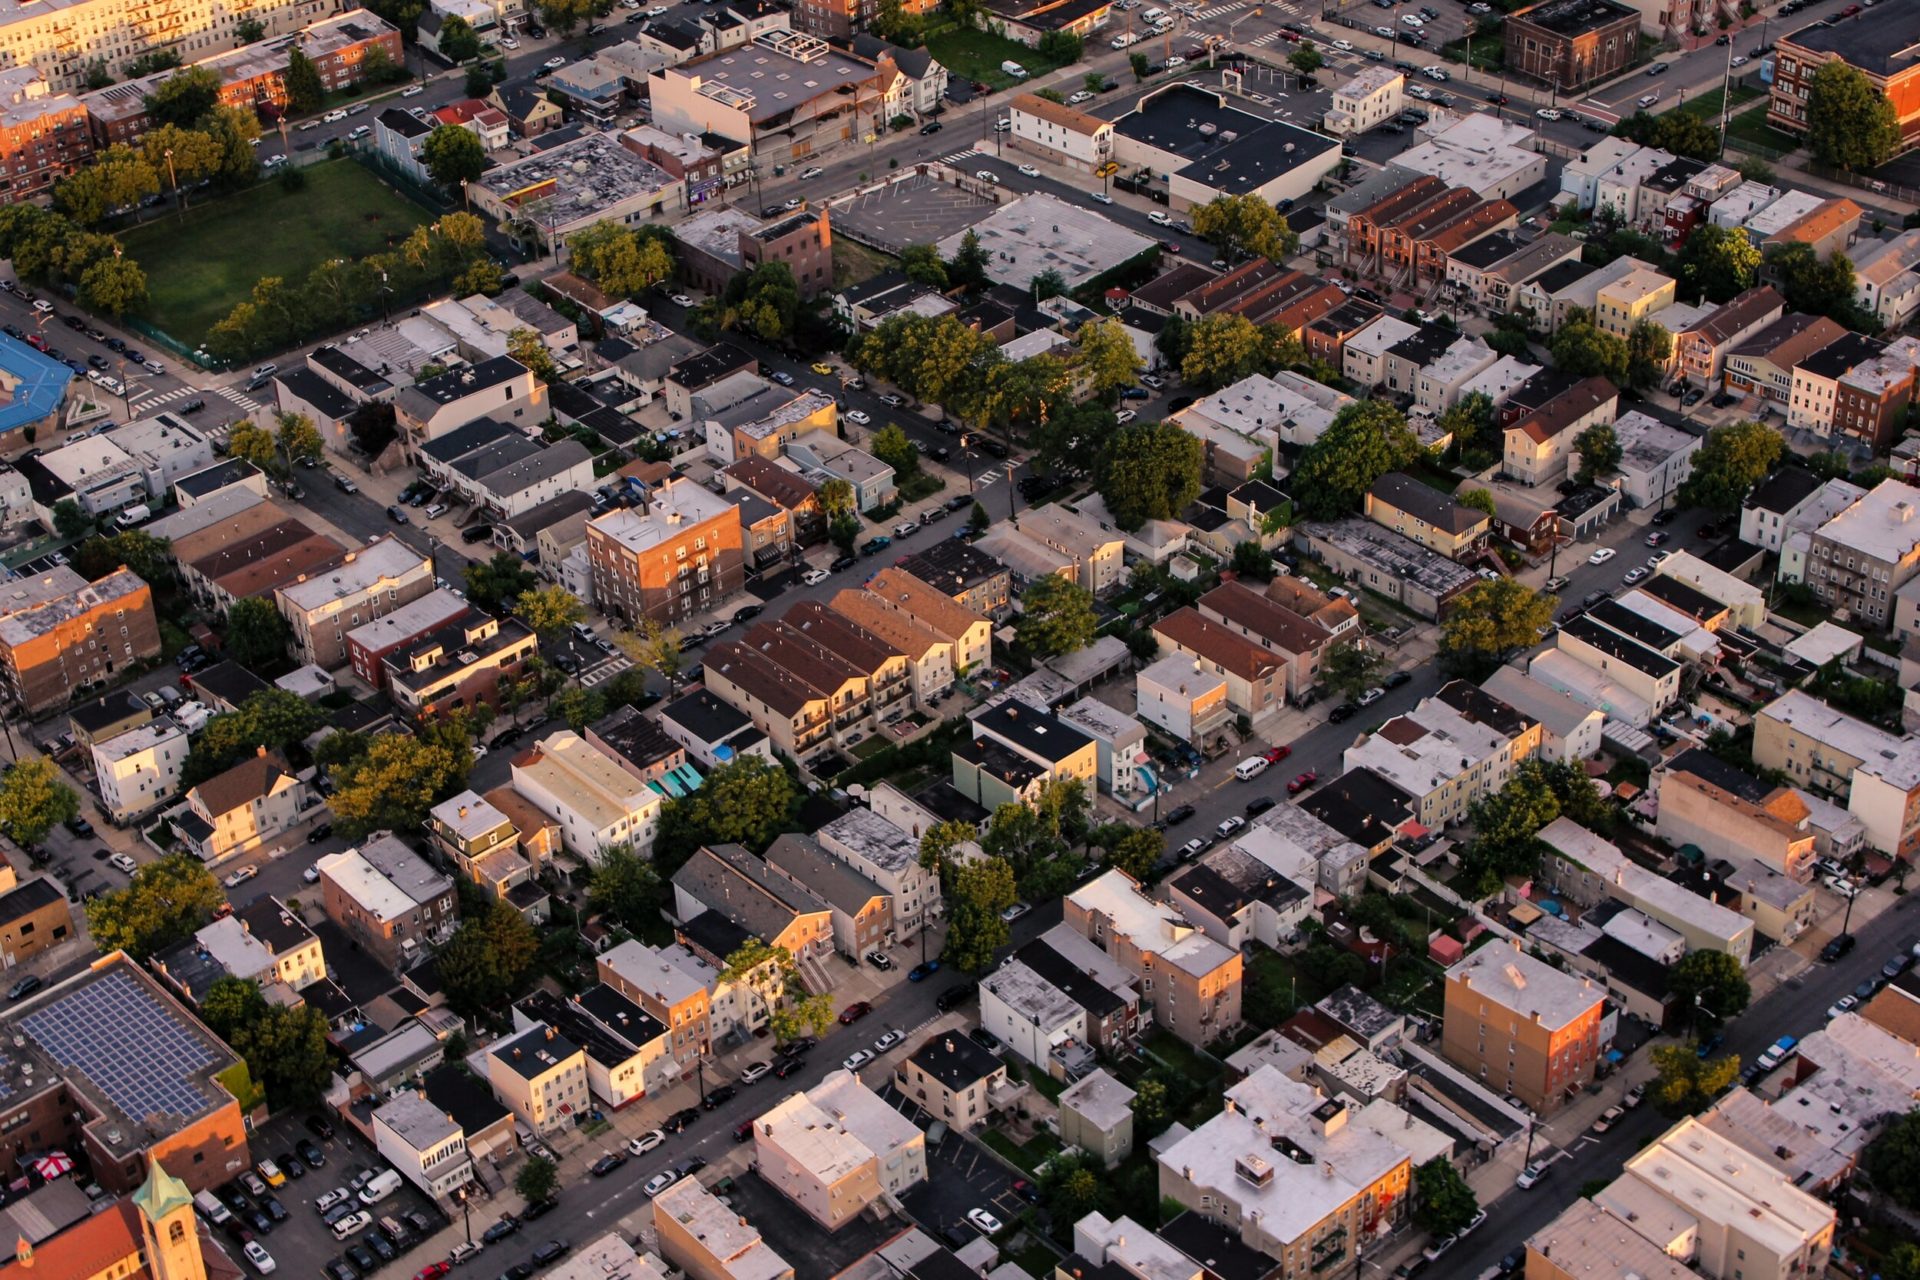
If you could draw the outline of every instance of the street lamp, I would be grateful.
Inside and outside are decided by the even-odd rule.
[[[183,208],[181,207],[179,187],[173,158],[174,153],[171,147],[164,149],[163,153],[169,172],[170,183],[175,197],[177,213],[183,218]]]
[[[462,1184],[457,1193],[457,1199],[462,1210],[464,1228],[468,1245],[473,1245],[470,1221],[469,1188],[470,1184]]]

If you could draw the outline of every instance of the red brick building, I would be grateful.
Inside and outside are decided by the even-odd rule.
[[[1920,137],[1920,7],[1895,3],[1866,8],[1852,18],[1835,17],[1794,31],[1778,40],[1775,52],[1775,74],[1768,105],[1767,124],[1796,135],[1806,131],[1807,102],[1814,73],[1828,61],[1838,59],[1859,70],[1892,105],[1901,133],[1900,151],[1910,149]]]
[[[159,657],[161,645],[151,588],[130,570],[122,568],[94,582],[63,566],[47,574],[10,583],[11,596],[0,610],[0,688],[30,716],[65,705],[83,694],[110,683],[137,663]]]
[[[1633,64],[1637,56],[1642,17],[1639,10],[1618,0],[1549,0],[1511,14],[1503,25],[1505,66],[1509,74],[1524,76],[1567,92],[1617,74]]]
[[[85,105],[70,95],[50,95],[47,84],[36,69],[27,65],[0,72],[0,167],[4,168],[5,188],[0,203],[13,203],[47,193],[54,181],[87,163],[94,149]]]

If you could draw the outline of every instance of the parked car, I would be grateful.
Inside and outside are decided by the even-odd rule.
[[[1288,783],[1288,794],[1297,794],[1311,787],[1317,783],[1317,770],[1309,770],[1300,774]]]
[[[874,1059],[875,1055],[871,1049],[860,1049],[845,1059],[842,1064],[843,1068],[849,1071],[856,1071]]]
[[[1607,1132],[1624,1117],[1626,1113],[1623,1107],[1616,1105],[1605,1110],[1590,1126],[1590,1132],[1595,1135],[1601,1135]]]
[[[838,1020],[841,1025],[849,1025],[868,1015],[872,1010],[871,1004],[866,1001],[858,1001],[845,1007],[838,1016]]]
[[[589,1171],[592,1176],[598,1178],[607,1176],[614,1172],[626,1163],[628,1158],[625,1154],[618,1152],[608,1152],[598,1159],[589,1167]]]
[[[1522,1190],[1530,1190],[1550,1175],[1552,1165],[1546,1160],[1536,1160],[1525,1167],[1521,1174],[1516,1177],[1516,1186]]]
[[[991,1236],[997,1234],[1004,1228],[1000,1220],[983,1208],[974,1208],[967,1212],[967,1219],[984,1234]]]

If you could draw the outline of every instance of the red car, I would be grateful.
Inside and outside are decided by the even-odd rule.
[[[1317,781],[1317,771],[1310,770],[1300,774],[1296,778],[1289,782],[1287,790],[1289,794],[1296,794],[1314,785]]]
[[[1269,765],[1279,763],[1290,755],[1291,751],[1290,746],[1283,745],[1270,748],[1262,754]]]
[[[850,1025],[870,1013],[872,1007],[869,1002],[859,1001],[846,1007],[840,1014],[838,1020],[843,1025]]]
[[[1281,38],[1287,41],[1296,43],[1300,42],[1302,37],[1297,33],[1291,31],[1283,30],[1280,33]]]
[[[40,335],[36,333],[27,335],[26,341],[31,346],[40,351],[44,352],[49,348],[49,343]]]
[[[449,1274],[452,1268],[450,1263],[446,1261],[440,1261],[428,1265],[420,1269],[416,1274],[414,1280],[436,1280]]]

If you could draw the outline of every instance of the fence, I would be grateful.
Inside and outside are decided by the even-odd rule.
[[[1848,171],[1835,169],[1810,161],[1806,167],[1808,172],[1820,178],[1912,204],[1920,204],[1920,189]]]

